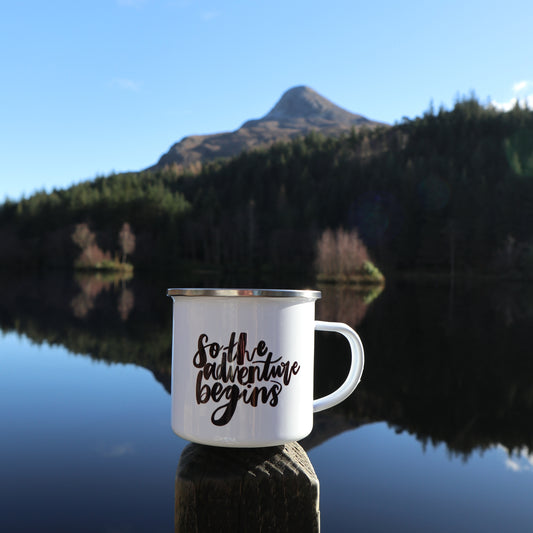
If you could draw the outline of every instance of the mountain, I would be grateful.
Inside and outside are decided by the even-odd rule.
[[[277,141],[287,140],[313,131],[318,131],[328,136],[348,132],[353,128],[373,128],[386,125],[370,120],[363,116],[349,112],[333,103],[307,86],[299,86],[287,90],[276,104],[264,117],[247,121],[236,131],[207,135],[187,136],[170,148],[150,170],[154,170],[174,164],[188,166],[199,161],[205,161],[234,156],[243,151],[262,146],[267,146]]]

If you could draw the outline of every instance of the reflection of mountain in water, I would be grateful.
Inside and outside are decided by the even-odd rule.
[[[485,287],[459,287],[451,294],[447,287],[390,284],[371,304],[357,291],[336,287],[321,287],[323,298],[317,305],[317,319],[348,322],[357,329],[365,345],[366,363],[362,381],[354,395],[337,407],[315,416],[315,431],[302,443],[309,448],[341,432],[371,422],[384,421],[398,430],[411,432],[424,444],[445,442],[451,452],[468,456],[473,450],[500,444],[509,450],[533,450],[533,431],[530,424],[533,413],[533,361],[529,356],[530,331],[533,325],[533,286]],[[35,341],[62,345],[72,352],[111,362],[130,362],[147,368],[170,391],[171,303],[165,295],[166,281],[117,280],[82,278],[75,281],[59,276],[53,279],[0,279],[0,326],[3,331],[17,331]],[[349,364],[346,341],[340,336],[321,332],[316,337],[315,397],[322,396],[338,387],[347,373]]]

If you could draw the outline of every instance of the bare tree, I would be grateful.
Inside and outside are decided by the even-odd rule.
[[[96,235],[91,231],[86,223],[81,223],[76,225],[75,229],[71,236],[74,243],[78,245],[81,249],[81,253],[75,264],[79,266],[90,267],[95,266],[103,261],[110,260],[110,254],[101,250],[96,243]]]
[[[128,255],[132,254],[135,249],[135,236],[132,231],[129,223],[125,222],[122,227],[119,233],[119,244],[121,249],[122,255],[121,262],[124,263]]]
[[[317,244],[317,257],[316,264],[318,272],[323,275],[330,276],[341,276],[346,277],[357,274],[362,268],[364,263],[369,261],[368,251],[365,245],[359,237],[357,230],[347,231],[339,227],[335,233],[327,228],[320,237]]]
[[[88,247],[95,244],[95,234],[91,232],[87,224],[85,223],[81,223],[76,225],[72,237],[73,242],[79,246],[82,251],[86,250]]]
[[[337,265],[336,246],[335,238],[332,231],[330,229],[326,229],[321,235],[317,244],[317,271],[325,275],[332,275],[337,273],[338,269]]]

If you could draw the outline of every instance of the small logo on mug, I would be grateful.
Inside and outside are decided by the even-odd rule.
[[[232,332],[226,346],[214,341],[210,342],[207,334],[203,333],[198,337],[198,348],[193,357],[193,366],[199,369],[196,382],[196,401],[198,405],[212,402],[218,406],[212,413],[211,420],[214,425],[221,426],[228,424],[233,416],[239,401],[256,408],[260,403],[274,407],[278,404],[279,396],[284,387],[289,385],[293,376],[299,373],[300,365],[297,361],[291,362],[273,354],[264,340],[260,340],[251,351],[247,349],[247,333],[241,332],[237,338],[236,332]]]

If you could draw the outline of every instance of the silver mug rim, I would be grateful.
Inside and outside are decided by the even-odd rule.
[[[167,296],[171,297],[175,296],[192,297],[259,297],[286,298],[294,298],[317,299],[321,298],[321,291],[304,289],[305,290],[279,289],[256,289],[234,288],[169,288],[167,291]]]

